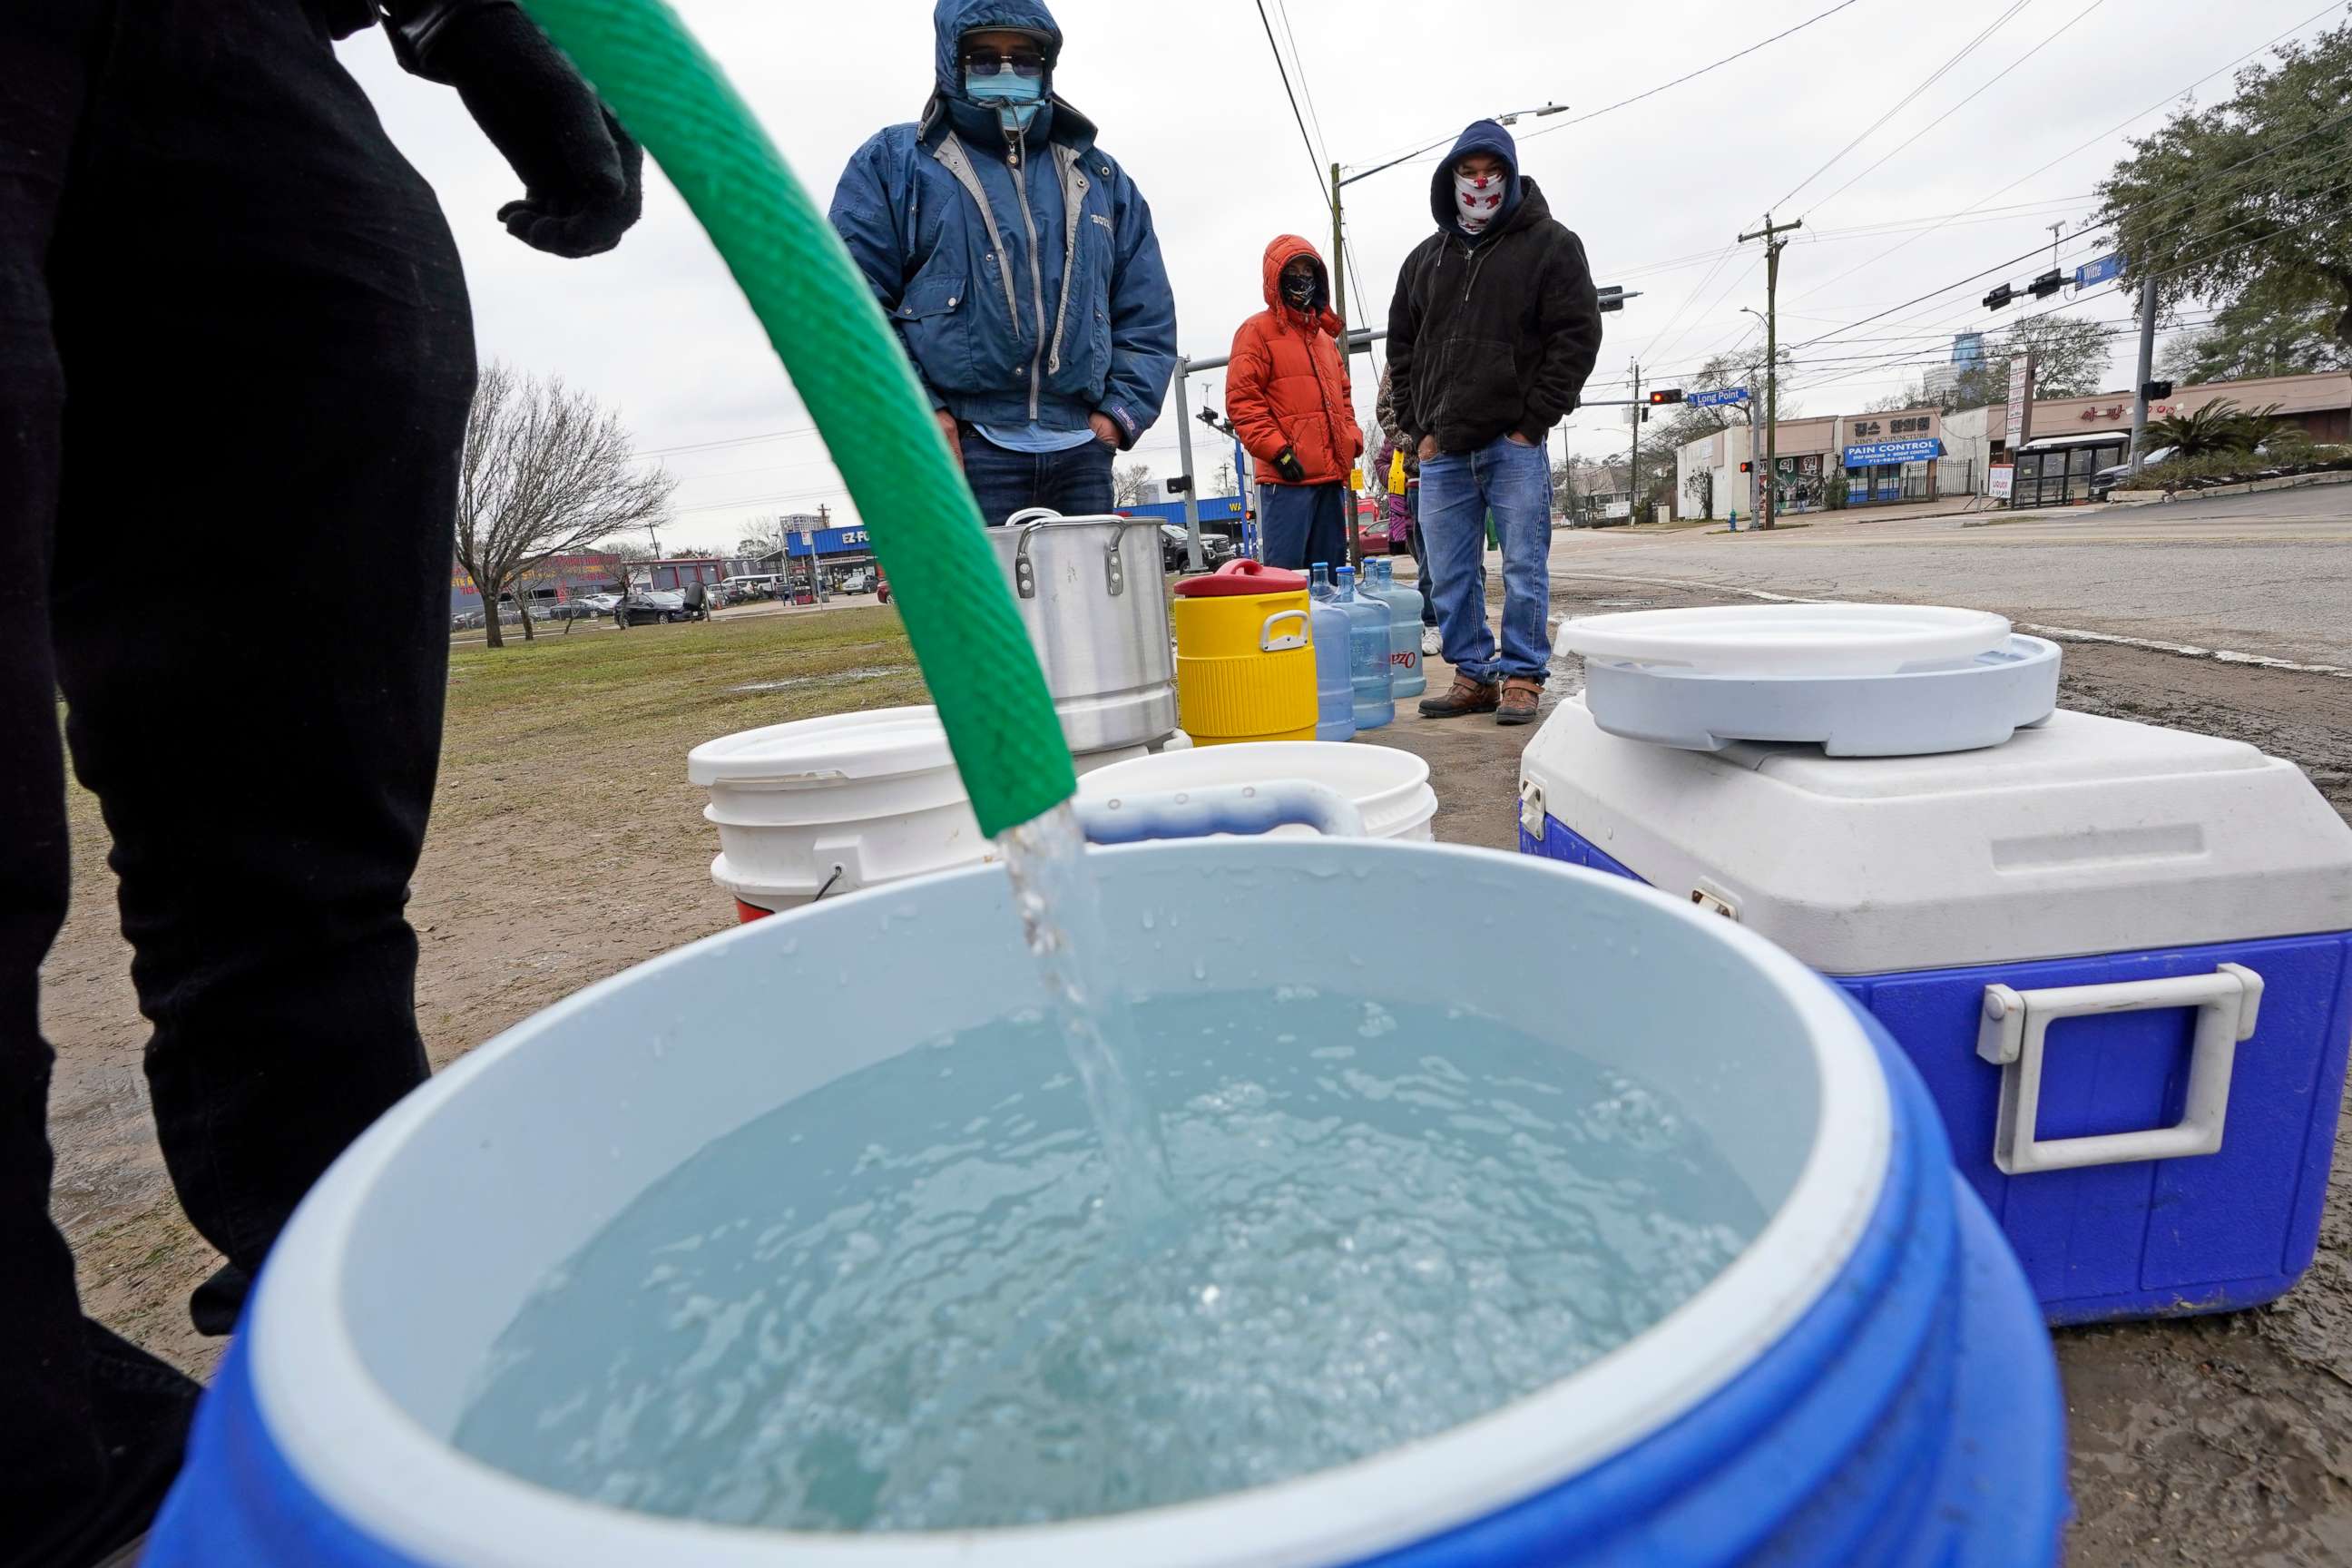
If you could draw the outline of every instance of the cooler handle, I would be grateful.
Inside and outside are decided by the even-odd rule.
[[[1351,800],[1326,785],[1301,780],[1276,780],[1257,784],[1235,784],[1076,800],[1076,814],[1088,842],[1099,845],[1125,844],[1151,839],[1190,838],[1219,834],[1258,835],[1284,826],[1307,826],[1328,837],[1362,837],[1366,834],[1360,813]]]
[[[1292,650],[1307,646],[1307,631],[1309,622],[1308,612],[1298,609],[1277,611],[1267,617],[1261,626],[1260,651],[1269,653]],[[1301,629],[1298,633],[1278,637],[1274,635],[1274,627],[1280,623],[1293,620],[1298,622]]]
[[[2252,1037],[2264,983],[2259,973],[2235,963],[2222,963],[2210,974],[2020,991],[1998,984],[1985,986],[1978,1049],[1980,1058],[2004,1069],[1994,1144],[1995,1164],[2011,1175],[2106,1164],[2211,1154],[2221,1148],[2236,1045]],[[2198,1009],[2183,1117],[2175,1126],[2069,1139],[2040,1140],[2035,1135],[2048,1028],[2063,1017],[2183,1007]]]

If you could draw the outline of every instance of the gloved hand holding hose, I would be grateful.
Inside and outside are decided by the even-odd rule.
[[[514,237],[541,251],[571,258],[611,250],[641,214],[643,152],[543,32],[511,1],[458,2],[396,7],[389,29],[404,65],[418,76],[456,87],[472,118],[524,182],[527,195],[500,207],[498,216]]]

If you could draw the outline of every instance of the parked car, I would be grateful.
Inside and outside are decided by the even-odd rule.
[[[2092,500],[2104,500],[2131,475],[2130,464],[2126,462],[2099,470],[2093,476],[2090,486]],[[2152,448],[2143,458],[2142,467],[2147,468],[2169,459],[2176,452],[2172,446]]]
[[[451,619],[451,629],[453,633],[463,630],[482,629],[485,625],[485,615],[480,608],[453,613]]]
[[[611,615],[621,602],[621,596],[613,593],[600,592],[574,596],[571,603],[592,616]]]
[[[1163,570],[1170,573],[1190,571],[1189,534],[1183,526],[1168,523],[1160,525]],[[1213,570],[1234,556],[1237,549],[1230,539],[1204,530],[1202,536],[1204,570]]]
[[[682,622],[689,617],[683,594],[673,590],[632,591],[615,608],[614,613],[616,628],[623,629],[647,624]]]

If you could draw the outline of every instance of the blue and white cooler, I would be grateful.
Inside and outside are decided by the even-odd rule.
[[[1975,750],[1892,756],[1851,735],[1841,756],[1816,743],[1728,738],[1711,717],[1681,742],[1627,738],[1649,722],[1595,711],[1643,686],[1643,668],[1588,651],[1593,689],[1562,703],[1523,754],[1519,799],[1521,850],[1648,883],[1762,934],[1833,981],[1885,1028],[1920,1071],[1942,1113],[1958,1170],[1997,1218],[2052,1323],[2228,1310],[2273,1300],[2290,1289],[2314,1259],[2352,1028],[2352,833],[2294,765],[2239,742],[2077,712],[2014,713],[2015,737]],[[2011,678],[1979,647],[1887,675],[1896,682],[1940,670],[2014,692]],[[1680,662],[1661,667],[1679,723],[1717,694],[1696,684],[1724,673]],[[1918,684],[1889,713],[1933,706],[1933,691]]]

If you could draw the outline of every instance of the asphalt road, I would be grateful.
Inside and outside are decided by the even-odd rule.
[[[2009,517],[2000,513],[1883,521],[1826,513],[1771,532],[1559,531],[1552,552],[1553,578],[1646,577],[1825,598],[1906,599],[1998,610],[2015,620],[2352,668],[2352,484],[2252,495]]]

